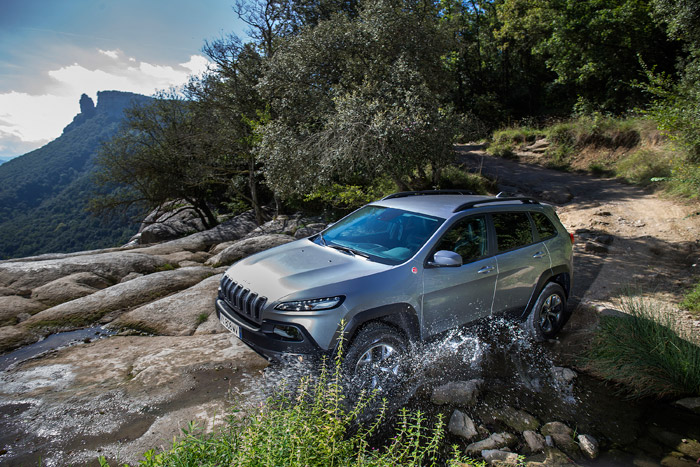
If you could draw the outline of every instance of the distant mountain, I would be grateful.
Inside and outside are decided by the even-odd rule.
[[[0,165],[1,165],[6,162],[10,160],[12,158],[0,157]]]
[[[101,144],[114,136],[123,118],[124,109],[136,103],[144,102],[151,98],[132,93],[113,91],[98,92],[97,106],[86,94],[82,96],[80,102],[81,111],[65,129],[60,137],[40,148],[6,162],[0,165],[0,259],[27,256],[51,252],[68,252],[113,246],[123,243],[136,232],[138,226],[131,224],[116,216],[107,220],[100,220],[85,212],[94,189],[90,177],[94,170],[93,160]]]

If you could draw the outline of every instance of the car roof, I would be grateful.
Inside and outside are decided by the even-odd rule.
[[[479,202],[487,201],[488,204],[484,203],[485,206],[494,206],[513,205],[517,201],[516,205],[529,204],[539,204],[535,200],[527,198],[500,198],[492,196],[467,195],[455,194],[431,194],[428,192],[419,192],[406,195],[398,194],[400,195],[395,197],[393,195],[370,204],[386,207],[400,209],[443,218],[447,219],[455,215],[455,213],[473,207],[472,204],[481,206]]]

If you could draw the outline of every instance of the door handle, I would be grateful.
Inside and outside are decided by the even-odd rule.
[[[547,253],[541,252],[543,251],[539,251],[533,255],[533,258],[541,258],[547,255],[545,254]]]
[[[485,266],[483,267],[476,272],[479,274],[485,274],[490,272],[494,270],[496,268],[492,266]]]

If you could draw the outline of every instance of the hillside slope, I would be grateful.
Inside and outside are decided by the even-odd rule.
[[[34,255],[49,252],[67,252],[112,246],[124,241],[135,232],[136,226],[117,218],[102,220],[91,217],[86,210],[93,189],[90,177],[94,169],[92,161],[101,144],[115,134],[123,117],[123,110],[134,102],[143,101],[149,98],[137,94],[114,91],[98,92],[98,104],[94,107],[90,98],[81,99],[81,111],[65,129],[59,138],[38,149],[0,165],[0,258],[7,258]]]

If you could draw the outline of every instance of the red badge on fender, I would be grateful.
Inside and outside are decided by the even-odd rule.
[[[417,267],[413,267],[412,269],[412,273],[417,274],[418,270]]]

